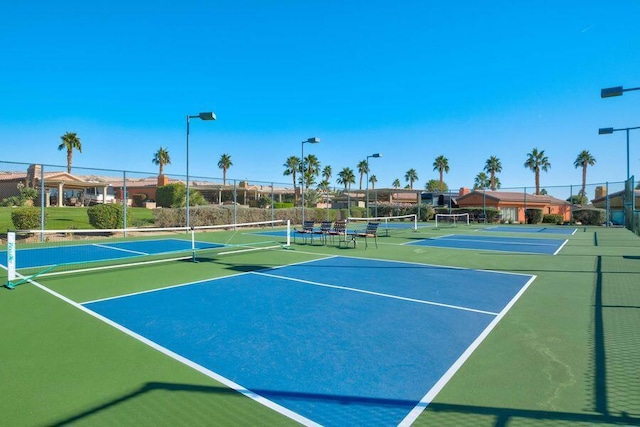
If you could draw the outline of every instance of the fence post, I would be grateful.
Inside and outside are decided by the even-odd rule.
[[[41,197],[41,231],[44,231],[45,227],[45,193],[44,170],[44,165],[41,165],[40,187]],[[40,239],[41,243],[44,242],[44,233],[40,233]]]

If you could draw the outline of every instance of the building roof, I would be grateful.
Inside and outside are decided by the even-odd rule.
[[[457,198],[457,202],[460,203],[469,198],[475,198],[479,196],[499,202],[508,203],[526,202],[531,204],[558,205],[569,204],[569,202],[547,195],[538,195],[521,192],[499,191],[483,191],[475,190]]]

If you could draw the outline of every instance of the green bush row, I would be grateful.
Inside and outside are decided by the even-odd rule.
[[[573,217],[574,221],[579,222],[584,225],[600,225],[605,223],[606,219],[606,210],[602,209],[592,208],[583,208],[581,209],[575,209],[573,212]]]

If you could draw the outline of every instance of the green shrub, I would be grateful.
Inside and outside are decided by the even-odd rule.
[[[158,188],[156,192],[156,202],[158,207],[173,208],[184,207],[186,199],[186,188],[184,184],[180,183],[172,183]]]
[[[87,209],[87,214],[89,219],[89,223],[96,229],[112,229],[123,228],[124,224],[124,209],[122,205],[118,204],[97,204]],[[128,222],[132,219],[128,216]]]
[[[11,214],[12,223],[16,229],[23,230],[39,229],[41,225],[41,212],[39,208],[33,207],[21,207],[12,211]],[[45,225],[47,220],[47,214],[45,210]]]
[[[132,202],[134,207],[144,207],[144,203],[147,199],[147,195],[142,193],[138,194],[134,194],[132,197]]]
[[[606,216],[606,212],[604,209],[590,208],[585,208],[583,209],[575,209],[573,212],[573,217],[574,221],[579,222],[584,225],[600,225],[605,223]]]
[[[542,219],[542,223],[547,223],[561,225],[564,223],[564,219],[563,215],[559,214],[545,214]]]
[[[542,222],[543,217],[543,213],[542,209],[534,208],[529,208],[525,210],[525,215],[526,223],[529,224],[538,224]]]

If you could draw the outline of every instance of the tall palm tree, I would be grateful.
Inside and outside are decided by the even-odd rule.
[[[223,185],[226,185],[226,175],[227,171],[233,164],[231,160],[231,156],[228,154],[222,154],[219,160],[217,165],[223,172]]]
[[[411,168],[411,169],[407,171],[404,178],[409,184],[409,188],[413,190],[413,186],[414,182],[418,180],[418,176],[416,171],[414,170],[416,169]]]
[[[283,173],[284,176],[292,176],[293,185],[294,189],[294,196],[297,201],[297,194],[298,196],[297,187],[297,182],[296,175],[301,163],[300,158],[295,156],[291,156],[286,159],[286,162],[282,165],[285,167],[285,171]]]
[[[338,173],[337,183],[340,184],[344,185],[345,189],[345,191],[350,190],[350,184],[355,184],[355,176],[354,172],[351,168],[347,167],[346,166],[343,170]]]
[[[376,189],[375,188],[375,184],[377,183],[377,179],[376,175],[371,175],[369,178],[369,182],[371,185],[372,190]]]
[[[330,165],[328,165],[324,167],[322,171],[322,175],[324,179],[324,180],[329,181],[332,175],[332,169]]]
[[[58,150],[66,149],[67,153],[67,172],[71,173],[72,166],[72,162],[73,150],[76,149],[81,153],[82,151],[81,141],[77,134],[72,132],[68,132],[61,136],[62,143],[58,146]]]
[[[544,155],[544,150],[540,150],[540,151],[536,148],[534,148],[531,153],[526,154],[528,157],[526,162],[524,163],[524,167],[528,168],[535,173],[535,194],[538,195],[540,194],[540,171],[547,171],[551,166],[548,157]]]
[[[362,184],[365,173],[366,175],[369,171],[369,168],[367,160],[363,160],[358,163],[357,167],[360,174],[359,185],[359,189],[362,190]]]
[[[159,176],[163,176],[163,170],[164,166],[170,164],[171,161],[168,150],[166,148],[160,147],[153,157],[152,162],[155,165],[159,165]]]
[[[313,154],[310,154],[304,158],[304,165],[305,169],[301,175],[301,179],[304,179],[305,188],[308,188],[314,184],[315,184],[315,177],[319,176],[320,172],[321,165],[317,157]]]
[[[582,167],[582,185],[581,194],[583,202],[586,197],[585,193],[586,189],[587,167],[590,166],[594,166],[597,160],[590,154],[588,150],[582,150],[578,155],[574,163],[574,167],[577,168]]]
[[[443,190],[443,173],[448,173],[450,169],[448,163],[448,159],[442,155],[439,155],[435,160],[433,164],[433,170],[436,171],[436,169],[439,173],[440,192],[444,191]]]
[[[496,156],[492,156],[488,159],[487,159],[484,167],[484,171],[488,172],[490,175],[490,187],[492,191],[496,191],[496,179],[495,174],[502,172],[502,166],[500,160]]]
[[[474,189],[485,189],[491,186],[491,182],[489,178],[486,174],[485,172],[479,172],[474,181]]]

